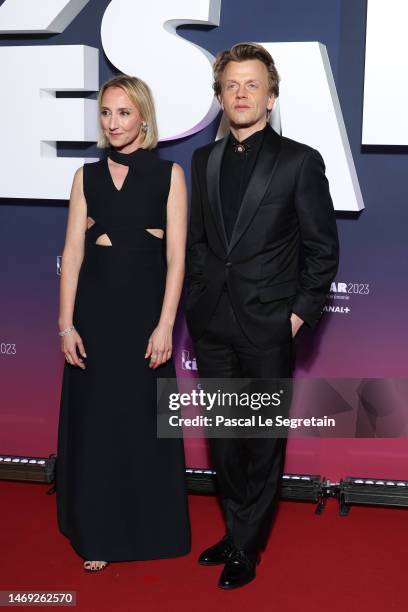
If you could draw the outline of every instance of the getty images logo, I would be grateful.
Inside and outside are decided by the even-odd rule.
[[[190,351],[186,350],[182,350],[181,354],[182,364],[182,368],[183,370],[192,371],[196,371],[197,367],[196,358],[192,357],[190,360]]]

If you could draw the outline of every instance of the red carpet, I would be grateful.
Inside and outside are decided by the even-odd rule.
[[[200,551],[217,540],[222,534],[222,522],[216,501],[213,497],[190,496],[190,505],[193,535],[193,551],[188,557],[160,561],[115,563],[97,575],[83,573],[81,562],[66,539],[58,532],[55,514],[55,495],[47,496],[47,485],[0,481],[1,555],[0,590],[28,590],[77,591],[77,611],[96,612],[114,611],[171,612],[190,610],[194,612],[243,611],[360,612],[407,611],[407,585],[408,513],[403,509],[353,507],[349,517],[339,517],[336,500],[330,500],[323,516],[314,516],[314,506],[306,503],[282,502],[266,553],[262,557],[256,581],[238,591],[225,592],[215,587],[221,567],[204,568],[197,565],[196,559]]]

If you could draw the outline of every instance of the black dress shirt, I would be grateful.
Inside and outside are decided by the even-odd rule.
[[[255,165],[257,157],[263,141],[266,127],[264,129],[257,131],[240,143],[230,133],[223,158],[221,170],[220,187],[221,202],[225,228],[228,240],[230,240],[246,188]],[[239,152],[234,149],[240,144],[245,146],[245,152]]]

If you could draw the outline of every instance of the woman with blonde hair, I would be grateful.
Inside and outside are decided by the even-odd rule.
[[[59,323],[62,350],[66,360],[63,381],[58,436],[57,489],[57,513],[59,526],[79,555],[84,557],[84,570],[99,571],[111,562],[172,557],[189,553],[190,543],[182,440],[158,439],[156,432],[156,377],[175,378],[172,358],[172,334],[183,282],[187,217],[186,187],[182,168],[151,153],[158,140],[153,100],[148,85],[134,77],[120,75],[105,83],[99,94],[101,146],[107,148],[107,156],[95,163],[87,163],[76,172],[71,192],[65,245],[62,258]]]

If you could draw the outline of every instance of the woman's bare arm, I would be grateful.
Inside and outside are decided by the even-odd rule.
[[[83,190],[83,168],[79,168],[75,174],[71,191],[66,236],[61,265],[59,318],[58,322],[60,330],[67,329],[73,325],[73,313],[79,273],[84,255],[84,242],[87,223],[87,208]],[[79,334],[74,330],[61,338],[61,349],[64,353],[68,362],[79,367],[85,367],[82,360],[77,355],[76,346],[84,357],[85,351]]]

